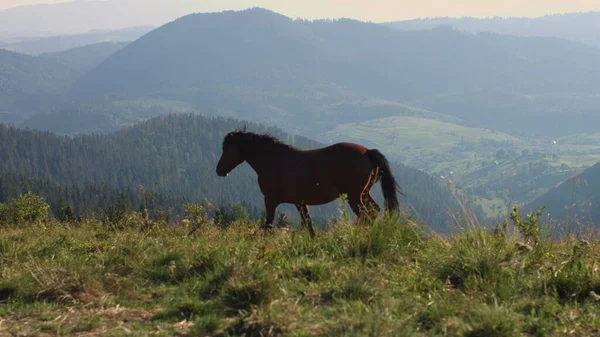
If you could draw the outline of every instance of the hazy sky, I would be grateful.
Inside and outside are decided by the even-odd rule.
[[[477,17],[494,16],[541,16],[547,14],[554,13],[596,11],[600,10],[600,0],[594,0],[247,0],[145,0],[144,4],[150,4],[167,1],[180,10],[188,12],[194,12],[217,11],[229,9],[242,9],[255,6],[267,8],[293,18],[300,17],[309,19],[346,17],[369,21],[387,21],[424,17],[447,16],[473,16]],[[0,0],[0,10],[22,5],[45,3],[67,2],[70,0]]]

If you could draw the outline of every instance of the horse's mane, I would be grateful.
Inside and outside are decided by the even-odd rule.
[[[271,147],[287,149],[293,149],[293,147],[268,133],[261,134],[250,132],[244,130],[236,129],[235,131],[231,132],[224,138],[223,143],[223,147],[234,140],[239,139],[244,142],[245,145],[252,144],[257,147],[266,148]]]

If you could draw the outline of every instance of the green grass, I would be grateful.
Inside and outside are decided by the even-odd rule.
[[[226,230],[208,225],[188,238],[189,228],[175,224],[147,229],[136,227],[114,230],[90,218],[79,223],[49,223],[0,229],[0,303],[1,330],[16,335],[70,335],[83,334],[116,336],[126,334],[250,336],[528,336],[592,335],[600,329],[600,305],[589,292],[600,293],[600,244],[595,236],[581,242],[571,238],[555,240],[544,237],[528,251],[518,245],[523,239],[510,228],[495,231],[473,228],[464,229],[450,237],[428,234],[409,220],[401,219],[379,219],[373,224],[356,226],[340,220],[331,230],[319,232],[313,241],[306,232],[279,230],[264,233],[254,222],[237,222]]]
[[[445,168],[454,169],[457,173],[470,171],[464,166],[469,162],[492,158],[499,149],[509,149],[520,154],[523,150],[558,154],[559,158],[549,164],[558,167],[564,163],[574,168],[588,167],[600,161],[600,134],[580,134],[558,138],[554,142],[549,140],[524,139],[504,133],[482,128],[464,126],[452,120],[420,116],[396,116],[385,118],[375,119],[358,123],[343,124],[339,125],[322,136],[322,140],[359,140],[371,145],[377,146],[396,158],[400,158],[416,167],[433,172],[439,171]],[[456,156],[449,158],[443,154],[450,150],[455,149],[462,143],[474,145],[461,150],[457,150]],[[483,140],[490,140],[498,142],[508,142],[509,146],[478,145]]]
[[[434,153],[448,150],[461,142],[477,142],[483,138],[492,139],[496,141],[508,141],[513,143],[517,146],[521,146],[525,141],[510,135],[485,129],[469,127],[441,120],[409,116],[397,116],[372,120],[360,123],[341,124],[329,132],[325,137],[330,137],[335,140],[340,137],[362,139],[368,139],[377,144],[385,147],[386,152],[394,156],[407,156],[418,153]]]

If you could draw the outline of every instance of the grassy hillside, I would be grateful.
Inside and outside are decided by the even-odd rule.
[[[596,238],[551,240],[544,235],[525,237],[517,233],[505,235],[501,228],[497,233],[471,228],[449,237],[423,234],[420,228],[403,218],[382,220],[368,226],[356,227],[340,219],[330,231],[318,231],[316,240],[311,240],[307,233],[280,229],[263,234],[253,222],[237,222],[226,228],[220,228],[207,222],[192,236],[188,235],[191,224],[141,224],[132,217],[126,227],[89,218],[79,223],[38,222],[31,220],[14,227],[0,226],[0,312],[3,330],[13,335],[119,335],[128,334],[168,336],[177,335],[204,336],[467,336],[591,336],[600,329],[599,314],[600,277],[597,271],[600,247]]]
[[[463,160],[491,159],[497,155],[499,150],[503,150],[505,154],[534,155],[537,151],[539,157],[552,159],[549,165],[559,167],[565,164],[572,169],[590,167],[600,160],[599,133],[585,133],[545,140],[515,136],[491,129],[466,126],[461,120],[444,120],[433,117],[424,118],[418,116],[399,116],[352,123],[342,123],[319,138],[326,143],[343,139],[359,139],[385,149],[392,155],[415,167],[432,172],[437,172],[455,165],[464,165]],[[457,172],[462,170],[456,167]],[[551,158],[553,154],[558,157]]]
[[[365,122],[341,124],[325,134],[322,138],[337,141],[343,138],[369,140],[378,146],[383,147],[392,155],[398,158],[405,158],[410,165],[424,169],[436,171],[436,164],[448,162],[448,158],[439,158],[443,153],[447,153],[461,143],[477,143],[482,140],[488,140],[500,143],[509,143],[515,146],[522,146],[524,141],[516,137],[499,132],[495,132],[491,130],[464,126],[458,124],[432,119],[408,116],[400,116],[370,120]],[[466,158],[474,153],[465,153]]]

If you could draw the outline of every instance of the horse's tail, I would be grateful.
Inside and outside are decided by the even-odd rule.
[[[400,190],[400,187],[397,183],[394,177],[389,163],[386,157],[379,151],[375,149],[370,149],[366,153],[373,167],[379,168],[379,175],[376,180],[381,179],[382,190],[386,205],[386,209],[390,212],[399,210],[400,204],[398,197],[398,193],[402,194]]]

